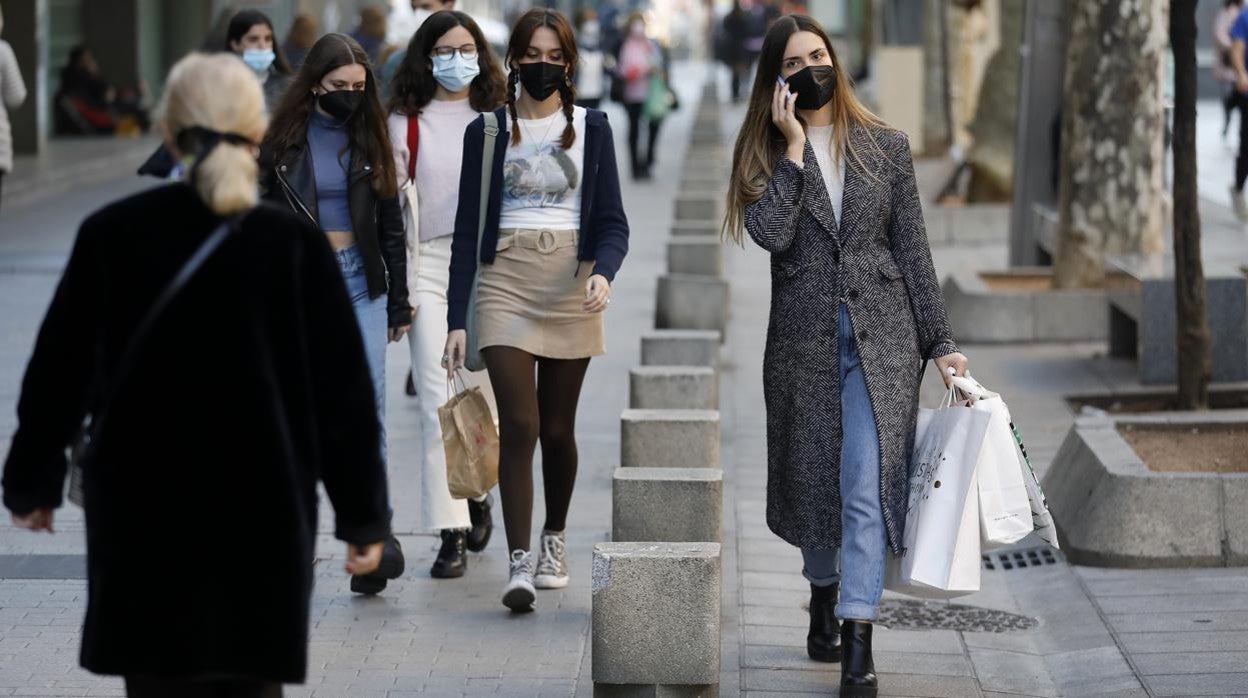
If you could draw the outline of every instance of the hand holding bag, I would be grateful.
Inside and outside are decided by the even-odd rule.
[[[479,216],[476,253],[476,269],[467,306],[465,359],[464,366],[469,371],[479,371],[486,368],[484,360],[480,353],[477,323],[477,297],[482,268],[481,257],[481,249],[484,231],[486,224],[493,169],[494,154],[499,130],[497,116],[493,111],[483,113],[484,125],[484,135],[482,159],[481,189],[479,205]]]
[[[977,479],[982,540],[983,545],[1002,545],[1015,543],[1032,532],[1033,526],[1028,492],[1024,482],[1025,463],[1020,452],[1011,415],[1000,395],[985,388],[968,374],[951,378],[954,386],[969,399],[971,409],[988,413],[990,420],[978,462]]]
[[[980,526],[975,474],[976,466],[990,417],[988,413],[953,404],[954,390],[951,386],[940,409],[920,409],[910,472],[909,495],[901,557],[890,556],[886,566],[885,587],[891,590],[920,598],[948,599],[978,591],[980,584]]]
[[[447,481],[451,496],[458,499],[475,498],[486,494],[498,481],[499,437],[488,405],[479,387],[467,387],[460,375],[456,374],[461,390],[455,392],[438,411],[447,465]],[[448,392],[455,391],[454,379],[448,386]]]

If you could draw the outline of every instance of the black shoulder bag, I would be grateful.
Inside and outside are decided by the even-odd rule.
[[[216,227],[177,272],[161,292],[138,325],[119,361],[118,368],[110,389],[106,390],[98,410],[82,428],[72,448],[69,465],[70,476],[68,499],[79,506],[84,506],[83,487],[83,468],[93,455],[94,446],[105,424],[111,403],[119,387],[123,385],[135,365],[137,350],[149,333],[151,328],[169,304],[185,287],[188,282],[231,233],[235,226],[236,219],[226,219]]]

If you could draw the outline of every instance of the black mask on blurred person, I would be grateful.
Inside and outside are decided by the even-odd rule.
[[[318,104],[324,111],[339,121],[344,122],[351,118],[363,103],[365,92],[358,90],[338,90],[323,93],[318,96]]]
[[[791,76],[786,81],[790,92],[796,94],[795,106],[800,109],[813,110],[823,107],[832,97],[835,91],[836,83],[836,70],[833,66],[825,65],[815,65],[804,68]]]
[[[566,81],[566,67],[562,65],[544,62],[518,64],[518,69],[520,82],[532,98],[540,102],[545,100]]]

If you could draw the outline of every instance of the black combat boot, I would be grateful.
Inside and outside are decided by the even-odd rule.
[[[807,639],[808,656],[814,661],[832,663],[841,661],[841,647],[840,626],[834,614],[834,610],[840,585],[835,583],[829,586],[817,586],[811,583],[810,616],[810,627]]]

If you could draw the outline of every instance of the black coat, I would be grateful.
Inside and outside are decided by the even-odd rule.
[[[153,326],[129,380],[116,393],[94,457],[84,472],[89,584],[81,663],[94,673],[175,675],[228,674],[297,683],[305,677],[313,553],[317,526],[317,480],[322,480],[335,508],[337,538],[362,545],[389,536],[387,486],[372,388],[359,329],[335,259],[321,231],[285,211],[265,205],[250,212]],[[2,483],[4,505],[17,514],[61,505],[66,469],[65,448],[116,368],[126,343],[160,290],[219,221],[186,185],[161,186],[105,207],[85,220],[27,367],[18,408],[19,425],[6,461]]]
[[[379,198],[372,184],[373,171],[371,165],[353,158],[349,175],[348,201],[356,242],[363,257],[370,299],[387,294],[388,327],[409,326],[412,322],[412,309],[408,300],[406,236],[398,197]],[[311,154],[305,146],[287,151],[279,159],[267,152],[261,154],[262,179],[261,186],[264,197],[315,224],[319,221],[316,183]]]

